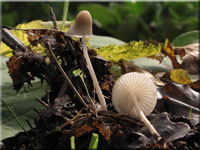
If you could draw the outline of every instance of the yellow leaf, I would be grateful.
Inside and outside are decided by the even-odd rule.
[[[51,21],[47,22],[43,22],[40,20],[36,20],[28,23],[20,24],[16,26],[16,29],[52,29],[53,27],[53,23]],[[12,33],[27,46],[29,46],[34,50],[38,52],[39,53],[43,53],[44,51],[44,49],[39,43],[37,47],[30,46],[30,44],[28,41],[27,34],[22,30],[13,30],[15,29],[11,30]],[[2,42],[1,41],[0,54],[0,55],[4,56],[8,56],[8,57],[12,56],[12,49]],[[65,27],[64,30],[65,31],[67,31],[71,23],[72,22],[67,22]],[[62,24],[62,21],[57,21],[58,28],[60,29]]]
[[[171,80],[177,83],[182,84],[191,84],[192,82],[188,74],[185,70],[181,69],[175,69],[170,72],[170,76]]]
[[[146,57],[154,55],[160,52],[162,48],[163,44],[162,43],[158,43],[143,41],[132,41],[128,43],[123,45],[112,45],[106,46],[96,49],[97,50],[97,54],[103,57],[107,60],[117,62],[121,60],[129,60],[142,57]]]

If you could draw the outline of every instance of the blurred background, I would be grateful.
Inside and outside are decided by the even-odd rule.
[[[157,41],[162,42],[167,38],[172,41],[179,35],[188,31],[195,30],[199,29],[200,26],[198,18],[199,18],[199,2],[135,2],[137,3],[129,2],[69,2],[69,10],[67,20],[71,21],[75,19],[76,14],[81,10],[89,10],[93,18],[93,33],[97,35],[101,35],[110,36],[120,39],[126,42],[133,40],[148,40],[152,39]],[[63,12],[64,2],[2,2],[2,25],[14,27],[19,24],[29,22],[35,20],[50,21],[49,10],[47,4],[49,4],[53,9],[56,15],[57,20],[62,20]]]

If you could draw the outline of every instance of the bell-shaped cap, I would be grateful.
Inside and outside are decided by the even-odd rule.
[[[88,37],[92,36],[92,18],[89,12],[85,10],[84,11],[80,11],[78,15],[76,17],[75,22],[71,28],[66,32],[66,35],[70,36],[79,37],[84,37],[82,36]]]
[[[147,76],[141,73],[133,72],[132,73],[128,73],[121,76],[116,82],[113,88],[112,93],[112,102],[114,107],[117,112],[124,114],[128,114],[134,118],[138,119],[140,118],[139,113],[136,108],[134,101],[137,100],[138,104],[143,112],[145,116],[149,115],[153,110],[156,104],[157,100],[157,92],[156,87],[151,79]]]

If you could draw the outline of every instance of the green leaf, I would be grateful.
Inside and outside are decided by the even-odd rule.
[[[34,128],[34,119],[36,119],[37,115],[33,110],[34,109],[40,110],[43,106],[36,101],[35,98],[36,97],[40,98],[41,97],[45,94],[46,84],[45,82],[42,87],[41,84],[39,80],[35,80],[33,83],[33,87],[27,88],[28,92],[27,94],[23,89],[18,92],[20,93],[16,93],[13,89],[11,78],[10,78],[6,64],[7,58],[1,56],[0,59],[0,64],[1,68],[0,69],[1,77],[1,81],[0,85],[1,89],[1,100],[4,100],[12,109],[18,117],[21,122],[22,122],[23,126],[26,130],[29,130],[30,128],[26,122],[28,119]],[[24,130],[20,127],[10,112],[5,105],[1,105],[1,116],[2,118],[0,122],[1,129],[1,133],[0,134],[1,135],[0,140],[4,139],[5,138],[13,136],[18,133]]]
[[[110,9],[103,5],[95,3],[96,4],[83,4],[79,6],[78,11],[85,10],[89,11],[90,12],[92,17],[94,21],[98,21],[99,25],[102,26],[106,27],[107,26],[111,24],[115,24],[117,20],[115,15],[114,14]]]
[[[172,45],[176,47],[180,47],[195,43],[199,43],[199,30],[195,30],[188,32],[184,33],[179,36],[174,40],[173,39]]]
[[[79,68],[75,70],[74,69],[73,73],[75,77],[77,76],[81,76],[82,70]]]
[[[99,139],[99,135],[94,133],[93,132],[92,136],[89,147],[89,149],[96,150],[97,150],[98,146]]]
[[[101,36],[93,35],[89,41],[90,46],[98,48],[98,47],[102,47],[108,45],[122,45],[126,43],[122,41],[111,37],[105,36]]]
[[[123,45],[111,45],[102,47],[98,49],[97,50],[98,55],[102,56],[103,57],[107,60],[111,61],[116,62],[120,61],[121,59],[125,60],[129,60],[137,58],[145,57],[154,55],[160,52],[162,48],[163,44],[161,43],[156,43],[156,44],[152,42],[144,41],[133,41]]]

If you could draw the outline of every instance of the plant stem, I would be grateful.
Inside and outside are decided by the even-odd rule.
[[[71,150],[75,150],[75,137],[73,135],[70,139],[71,146]]]
[[[192,116],[192,107],[190,107],[189,116],[189,120],[191,120]]]
[[[103,95],[101,90],[97,79],[93,68],[88,54],[86,44],[86,37],[84,37],[82,38],[83,42],[83,50],[84,56],[86,60],[87,66],[90,73],[91,77],[93,81],[93,84],[97,92],[98,97],[100,102],[100,104],[102,108],[102,110],[107,111],[106,103]]]
[[[97,150],[98,146],[99,139],[99,135],[94,133],[93,132],[92,137],[89,145],[89,149]]]
[[[69,0],[65,0],[64,5],[64,6],[63,10],[64,8],[63,12],[63,16],[62,29],[60,30],[64,31],[65,23],[67,19],[68,12]]]
[[[55,55],[52,50],[49,43],[47,42],[48,49],[52,56],[58,68],[63,75],[68,84],[72,89],[78,97],[81,103],[87,108],[89,108],[89,107],[85,102],[76,89],[73,85],[66,73],[65,73],[63,69],[57,60]]]
[[[12,115],[19,125],[24,131],[27,135],[28,135],[28,134],[25,128],[24,128],[22,123],[17,116],[10,106],[5,102],[2,100],[1,102],[5,105]]]

